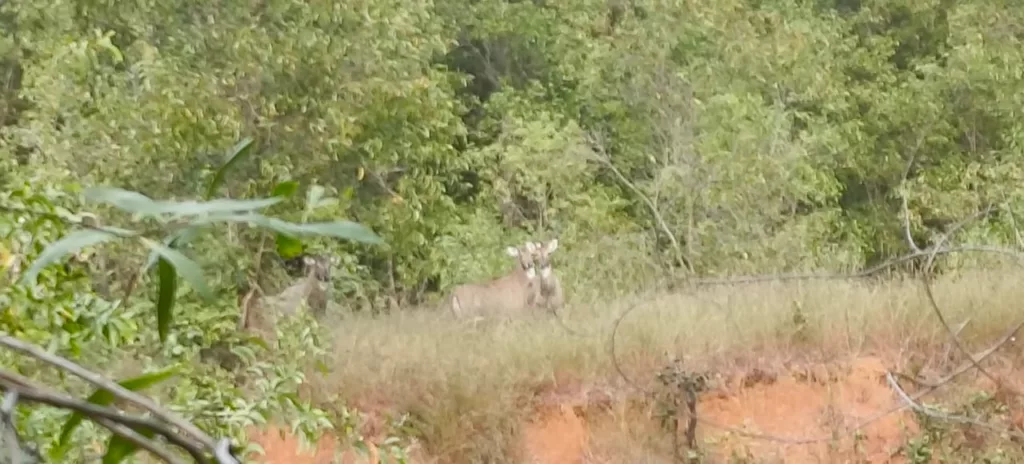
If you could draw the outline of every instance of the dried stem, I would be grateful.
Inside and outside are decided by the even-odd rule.
[[[100,406],[70,397],[49,388],[35,384],[30,379],[0,369],[0,388],[9,393],[15,393],[18,399],[44,404],[81,413],[113,433],[146,450],[166,462],[173,463],[182,462],[160,447],[153,441],[136,432],[133,428],[148,429],[189,452],[197,462],[209,462],[202,450],[161,423],[145,418],[128,414],[109,408]]]
[[[164,409],[151,400],[127,389],[106,378],[62,357],[51,354],[39,347],[22,341],[5,334],[0,334],[0,345],[47,363],[64,371],[69,372],[110,393],[117,399],[131,403],[145,410],[158,419],[184,432],[185,437],[180,439],[180,443],[175,443],[189,451],[201,462],[208,462],[201,452],[197,455],[192,451],[206,449],[213,451],[220,444],[193,424]],[[123,423],[129,423],[131,416],[116,414],[106,418]],[[152,420],[133,424],[152,428],[159,432],[162,428],[154,428]],[[9,373],[6,377],[9,387],[18,388]],[[239,464],[233,457],[221,464]],[[92,411],[92,415],[103,416],[103,410]],[[179,435],[168,432],[171,436],[165,435],[169,440]],[[24,396],[30,399],[29,392],[21,391]],[[36,401],[54,398],[43,396]]]

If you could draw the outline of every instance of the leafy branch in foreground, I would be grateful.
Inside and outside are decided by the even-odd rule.
[[[284,196],[250,200],[217,199],[206,201],[178,201],[154,200],[138,192],[109,187],[93,187],[85,191],[85,200],[115,207],[141,219],[150,219],[174,230],[161,239],[149,236],[153,233],[106,226],[86,226],[47,246],[21,278],[22,285],[33,285],[42,269],[83,248],[100,245],[116,240],[136,240],[151,252],[143,272],[158,263],[159,290],[157,298],[157,322],[160,340],[165,342],[173,319],[173,310],[179,277],[185,280],[205,300],[213,296],[199,265],[179,250],[202,233],[217,225],[239,223],[271,230],[284,239],[293,240],[303,236],[324,236],[371,244],[383,244],[382,240],[366,226],[350,221],[340,221],[305,223],[294,223],[263,215],[256,211],[281,202]]]
[[[140,273],[157,267],[158,289],[156,300],[157,330],[161,343],[166,343],[174,318],[174,308],[180,279],[184,280],[204,301],[211,301],[215,296],[199,264],[185,254],[184,249],[202,234],[222,225],[242,224],[267,230],[276,235],[279,249],[302,249],[301,237],[324,236],[371,244],[383,244],[382,239],[367,227],[351,221],[305,222],[312,209],[331,204],[322,187],[314,186],[309,191],[301,224],[261,214],[262,210],[280,203],[299,189],[295,181],[279,183],[269,198],[239,200],[210,198],[224,178],[224,171],[248,151],[251,139],[234,146],[206,192],[206,199],[178,201],[156,200],[138,192],[110,187],[94,187],[86,189],[83,196],[86,202],[112,207],[130,215],[137,227],[125,228],[108,226],[94,216],[87,221],[58,208],[51,212],[38,212],[31,208],[0,205],[0,209],[72,227],[73,231],[50,243],[42,249],[17,282],[31,289],[44,284],[43,270],[86,248],[95,247],[120,240],[142,245],[150,254]],[[88,381],[97,389],[83,400],[24,377],[16,370],[0,369],[0,390],[5,393],[0,431],[6,444],[0,452],[24,449],[14,427],[14,413],[19,402],[39,403],[71,411],[48,453],[55,461],[64,457],[72,445],[71,435],[85,418],[112,432],[102,458],[104,463],[118,463],[142,448],[164,462],[181,462],[181,456],[164,448],[168,443],[191,456],[195,463],[237,463],[237,450],[227,439],[215,440],[194,425],[161,408],[154,402],[134,392],[161,382],[177,374],[180,366],[176,365],[118,382],[109,380],[49,351],[0,332],[0,345],[20,354],[46,363]],[[128,414],[110,405],[122,407],[128,402],[144,412],[144,416]],[[19,451],[16,462],[30,455]]]

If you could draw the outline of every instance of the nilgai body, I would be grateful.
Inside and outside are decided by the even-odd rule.
[[[318,318],[324,315],[329,299],[329,287],[331,260],[326,257],[319,256],[315,257],[306,255],[301,259],[307,276],[275,295],[258,298],[251,298],[255,295],[248,295],[242,307],[241,329],[257,331],[269,340],[273,338],[274,329],[279,318],[295,315],[304,304]]]
[[[254,335],[273,345],[276,341],[276,327],[281,318],[292,316],[305,304],[318,319],[324,314],[329,301],[329,292],[330,268],[336,261],[326,257],[306,255],[296,259],[306,276],[276,295],[264,296],[258,286],[254,286],[244,293],[239,295],[239,304],[241,311],[238,327],[240,332]],[[243,365],[242,359],[232,351],[230,343],[222,340],[200,351],[200,357],[205,362],[213,362],[230,371],[234,371]],[[236,382],[244,382],[245,373],[236,373]]]
[[[563,291],[559,280],[553,269],[551,262],[551,255],[558,247],[558,240],[556,238],[551,240],[546,244],[539,242],[533,242],[534,256],[535,266],[538,272],[538,280],[539,294],[536,301],[536,305],[549,311],[556,312],[564,306],[565,302]]]
[[[450,311],[457,318],[512,317],[528,311],[534,306],[539,293],[536,270],[533,259],[536,246],[532,243],[528,243],[522,247],[510,247],[506,249],[507,254],[516,260],[515,266],[510,273],[486,282],[470,283],[459,285],[453,289],[447,301]]]

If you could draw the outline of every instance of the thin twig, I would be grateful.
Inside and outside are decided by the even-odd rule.
[[[151,400],[127,389],[79,365],[64,358],[51,354],[36,346],[22,341],[4,334],[0,334],[0,344],[9,348],[40,360],[65,371],[69,372],[110,393],[119,399],[132,403],[146,410],[159,419],[187,433],[190,439],[197,441],[206,449],[214,449],[217,444],[211,437],[192,424],[172,413],[162,408]],[[237,460],[232,460],[224,464],[237,464]]]
[[[78,412],[85,415],[113,433],[124,438],[167,462],[178,463],[182,461],[173,458],[169,453],[161,449],[151,440],[134,431],[128,427],[148,429],[164,437],[171,443],[188,451],[197,462],[209,462],[200,448],[157,421],[124,413],[110,408],[100,406],[84,401],[72,398],[54,390],[38,385],[23,377],[0,369],[0,387],[9,392],[15,392],[20,399]]]
[[[976,246],[964,246],[945,248],[945,242],[951,234],[947,233],[943,240],[928,249],[916,251],[909,254],[852,274],[812,274],[773,276],[756,276],[733,279],[712,279],[690,281],[694,287],[788,280],[818,280],[864,278],[904,262],[922,258],[931,258],[940,255],[971,251],[1005,254],[1021,260],[1023,254],[996,247]],[[972,368],[980,368],[979,363],[1009,342],[1024,325],[1024,320],[1013,327],[991,347],[975,356],[970,353],[965,353],[970,360],[946,377],[933,384],[927,384],[916,379],[912,380],[929,386],[923,391],[916,394],[911,398],[917,399],[941,387]],[[819,443],[834,440],[834,436],[796,439],[776,436],[768,434],[753,433],[719,424],[698,416],[697,421],[707,426],[750,438],[796,445]],[[621,323],[627,316],[640,307],[640,304],[633,304],[616,318],[609,339],[609,350],[613,366],[618,374],[630,387],[647,395],[654,394],[630,379],[624,372],[616,352],[616,336]],[[882,412],[849,428],[849,434],[859,430],[889,415],[910,407],[904,403]],[[974,218],[984,214],[979,213],[963,221],[949,232],[953,232]],[[946,326],[953,337],[954,343],[958,343],[957,332]],[[932,295],[933,310],[942,318]],[[925,265],[924,275],[930,273],[932,265]],[[926,289],[930,291],[930,286],[926,283]],[[957,345],[963,350],[962,345]]]
[[[676,264],[681,264],[686,267],[690,274],[694,273],[689,257],[685,256],[675,236],[651,199],[640,190],[635,184],[628,180],[616,166],[612,162],[609,155],[606,153],[603,142],[599,140],[597,135],[591,134],[592,147],[599,155],[594,157],[607,167],[616,177],[620,182],[628,188],[646,205],[655,221],[665,236],[669,240],[675,254]]]
[[[968,318],[958,326],[954,332],[956,336],[959,336],[960,334],[966,327],[971,321],[971,318]],[[946,362],[949,359],[952,352],[952,346],[948,346],[941,358],[942,362]]]
[[[945,319],[944,315],[939,306],[931,285],[930,277],[938,250],[942,248],[956,233],[972,221],[987,216],[995,209],[991,206],[973,214],[956,224],[940,237],[938,241],[932,248],[932,252],[928,254],[927,260],[921,276],[921,280],[925,290],[926,295],[935,315],[959,351],[965,354],[977,370],[996,383],[1003,383],[994,375],[987,371],[972,355],[963,344],[959,337]],[[1008,386],[1012,393],[1021,394],[1016,389]]]
[[[33,448],[27,450],[22,446],[21,437],[18,435],[15,420],[16,408],[19,397],[17,391],[8,391],[4,396],[3,402],[0,406],[0,433],[8,436],[0,436],[0,443],[6,443],[8,448],[8,462],[16,464],[20,464],[27,461],[23,455],[27,453],[33,454],[34,460],[29,462],[39,462],[39,457]]]
[[[902,173],[898,190],[901,201],[901,205],[903,220],[904,238],[912,252],[921,252],[920,248],[915,242],[911,233],[909,208],[907,195],[905,190],[907,181],[911,170],[916,159],[917,153],[924,141],[926,132],[922,132],[908,159],[907,163]]]
[[[1010,435],[1020,438],[1024,438],[1024,435],[1016,431],[978,421],[962,416],[946,414],[932,408],[927,407],[917,402],[912,398],[901,388],[891,372],[886,373],[886,379],[890,386],[910,409],[925,415],[937,419],[972,425],[993,431]]]
[[[1024,249],[1024,238],[1021,233],[1016,220],[1015,214],[1011,205],[1007,205],[1006,209],[1011,225],[1018,248]]]
[[[164,462],[172,464],[185,464],[182,460],[176,458],[164,449],[157,447],[153,440],[148,439],[137,432],[123,425],[109,419],[97,417],[90,418],[98,424],[107,429],[112,433],[121,437],[138,447],[145,450]]]

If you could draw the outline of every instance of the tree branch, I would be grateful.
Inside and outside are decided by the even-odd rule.
[[[81,413],[112,432],[168,463],[177,464],[182,462],[160,447],[152,440],[145,437],[129,427],[147,428],[164,437],[170,442],[188,451],[197,462],[208,462],[201,449],[158,422],[148,419],[123,413],[118,411],[73,398],[43,386],[34,384],[30,379],[0,369],[0,387],[7,392],[16,394],[17,398]]]
[[[670,242],[674,252],[677,264],[682,264],[692,275],[694,272],[692,265],[683,252],[675,236],[651,199],[640,190],[635,184],[628,180],[612,162],[605,150],[603,141],[600,136],[590,133],[590,145],[597,155],[595,158],[611,170],[618,180],[629,189],[646,205],[662,232]]]
[[[155,417],[185,432],[189,439],[196,441],[204,448],[214,450],[219,445],[216,441],[197,427],[174,414],[164,409],[149,399],[125,388],[79,365],[64,358],[51,354],[36,346],[22,341],[5,334],[0,334],[0,345],[45,362],[53,366],[71,373],[96,386],[107,391],[119,399],[136,405],[151,413]],[[238,464],[237,459],[232,459],[221,464]]]

